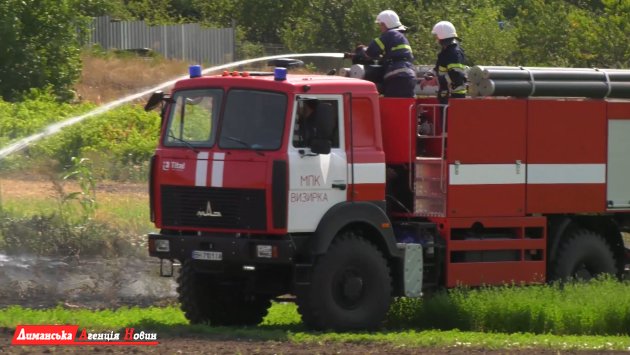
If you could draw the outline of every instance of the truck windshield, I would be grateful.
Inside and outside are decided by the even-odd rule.
[[[219,143],[220,148],[230,149],[276,150],[281,147],[287,104],[287,95],[273,92],[238,89],[234,89],[228,92],[225,109],[222,121]]]
[[[209,147],[215,144],[216,128],[217,120],[219,116],[221,102],[223,91],[219,89],[211,89],[207,90],[191,90],[176,92],[173,97],[174,103],[170,112],[170,117],[164,139],[164,146],[184,146],[193,148],[196,147]]]

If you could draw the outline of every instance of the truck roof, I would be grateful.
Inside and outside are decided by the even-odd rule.
[[[242,73],[237,76],[231,74],[227,75],[219,75],[205,76],[181,80],[175,84],[174,90],[216,87],[235,87],[296,93],[301,94],[311,93],[312,94],[338,93],[351,92],[354,94],[378,94],[375,84],[366,80],[330,75],[300,75],[288,74],[285,81],[275,81],[273,75],[254,75],[244,76]]]

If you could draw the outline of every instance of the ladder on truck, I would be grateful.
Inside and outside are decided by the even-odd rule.
[[[410,182],[415,186],[410,186],[411,191],[415,191],[414,202],[414,215],[430,217],[446,217],[446,173],[445,166],[447,134],[446,129],[446,120],[448,105],[436,104],[419,104],[417,107],[416,153],[413,172],[410,168]]]

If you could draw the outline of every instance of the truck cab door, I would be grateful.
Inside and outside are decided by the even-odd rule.
[[[308,97],[298,96],[294,106],[288,152],[289,165],[288,224],[288,232],[314,232],[324,214],[334,205],[347,200],[347,159],[344,142],[343,99],[342,95],[309,95]],[[330,152],[315,153],[321,149],[321,141],[322,137],[318,136],[319,142],[310,144],[315,133],[312,128],[315,122],[307,122],[308,117],[319,118],[316,114],[306,116],[307,104],[317,110],[330,112],[333,117],[331,126],[327,123],[323,129],[321,124],[318,128],[320,132],[326,131],[325,136],[330,136]]]

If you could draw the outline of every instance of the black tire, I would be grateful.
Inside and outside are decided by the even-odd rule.
[[[183,263],[178,280],[178,291],[181,308],[187,318],[191,324],[209,324],[215,326],[242,326],[255,325],[261,322],[266,315],[271,303],[269,297],[243,293],[241,287],[236,286],[226,286],[218,284],[215,279],[207,275],[195,272],[191,260],[187,260]]]
[[[318,259],[313,267],[312,273],[311,284],[297,292],[297,298],[298,310],[305,325],[313,329],[330,329],[338,331],[369,329],[377,329],[382,323],[390,306],[392,289],[390,272],[386,260],[378,249],[371,243],[350,233],[346,233],[336,238],[327,253]]]
[[[616,275],[618,272],[615,259],[613,252],[608,244],[600,234],[584,229],[580,229],[571,233],[561,244],[558,250],[550,277],[552,281],[561,280],[559,281],[578,280],[587,281],[599,275],[606,274]]]

